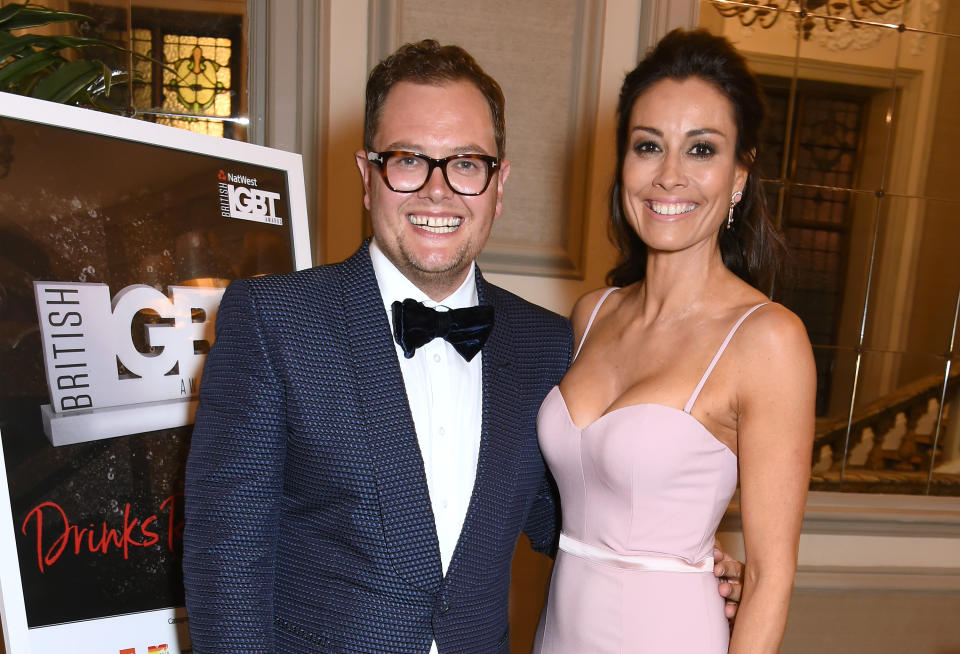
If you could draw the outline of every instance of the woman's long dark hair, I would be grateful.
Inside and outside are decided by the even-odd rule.
[[[699,78],[715,86],[732,104],[737,131],[736,158],[749,172],[741,201],[735,206],[733,226],[727,230],[725,221],[720,229],[719,244],[724,265],[748,283],[768,294],[780,270],[785,250],[782,238],[770,222],[755,165],[765,107],[760,89],[745,60],[725,38],[713,35],[704,30],[687,31],[676,29],[667,34],[633,71],[628,73],[621,88],[618,105],[617,140],[617,170],[610,194],[611,217],[610,235],[620,252],[619,264],[606,276],[610,285],[623,286],[644,279],[647,254],[647,248],[626,219],[622,201],[622,176],[628,141],[630,116],[635,102],[642,93],[661,80],[670,79],[680,81],[690,78]]]

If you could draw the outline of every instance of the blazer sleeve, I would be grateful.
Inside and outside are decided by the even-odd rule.
[[[559,500],[557,490],[549,473],[545,473],[538,491],[526,520],[523,530],[530,540],[532,549],[543,554],[554,557],[556,553],[559,535],[560,523]]]
[[[534,550],[552,557],[556,554],[561,524],[559,492],[551,475],[544,464],[544,474],[523,528]],[[544,339],[543,343],[551,343],[552,347],[544,347],[542,359],[547,369],[541,379],[545,381],[544,387],[548,390],[558,383],[569,366],[573,352],[573,336],[569,321],[555,316],[553,329],[543,331],[552,335],[551,339]],[[541,397],[535,406],[540,405]],[[547,395],[544,389],[543,396]]]
[[[284,391],[265,343],[261,322],[249,280],[234,281],[225,292],[218,313],[215,342],[206,361],[200,391],[200,401],[185,474],[184,584],[193,650],[199,654],[230,652],[273,652],[274,624],[273,592],[286,431]]]

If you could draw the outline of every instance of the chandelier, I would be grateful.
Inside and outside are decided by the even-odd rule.
[[[764,29],[772,27],[782,13],[792,14],[802,26],[804,40],[809,40],[817,21],[821,21],[828,31],[834,32],[841,24],[847,24],[853,28],[860,28],[859,22],[870,22],[872,18],[881,16],[904,7],[908,0],[766,0],[741,0],[736,2],[728,0],[712,0],[713,5],[721,15],[727,18],[736,17],[744,27],[756,25]]]

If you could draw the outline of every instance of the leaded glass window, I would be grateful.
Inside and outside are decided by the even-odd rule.
[[[768,206],[778,217],[792,255],[792,275],[788,282],[778,289],[777,299],[788,305],[803,319],[812,342],[816,345],[828,346],[836,342],[843,297],[852,210],[850,193],[844,189],[852,187],[860,158],[861,132],[870,91],[846,86],[801,81],[796,90],[795,112],[791,115],[793,141],[785,145],[783,138],[788,117],[789,79],[765,78],[764,88],[770,115],[763,137],[764,154],[759,162],[762,178],[778,181],[782,165],[791,184],[779,190],[784,196],[778,200],[776,184],[766,184]],[[817,415],[828,414],[836,353],[827,347],[815,350],[818,375]]]
[[[92,16],[94,20],[84,26],[86,31],[129,48],[136,54],[131,64],[135,73],[130,100],[128,89],[118,89],[118,94],[125,96],[125,104],[132,105],[135,117],[211,135],[232,138],[244,138],[245,120],[241,118],[243,99],[241,66],[243,1],[237,0],[237,14],[222,14],[154,9],[132,5],[129,10],[95,3],[72,2],[69,9]],[[130,62],[117,61],[117,65],[126,68]]]

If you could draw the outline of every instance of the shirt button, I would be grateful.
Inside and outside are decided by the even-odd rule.
[[[433,360],[438,363],[442,362],[441,361],[441,356],[438,354],[434,354],[433,356]]]
[[[438,433],[440,436],[444,436],[445,434],[445,428],[443,427],[439,427],[438,429]]]

